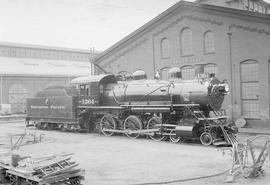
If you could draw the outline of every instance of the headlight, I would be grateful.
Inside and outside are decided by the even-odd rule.
[[[228,84],[224,84],[225,93],[226,91],[228,94],[229,90],[229,85]]]

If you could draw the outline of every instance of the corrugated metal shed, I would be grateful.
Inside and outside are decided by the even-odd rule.
[[[22,58],[0,57],[0,75],[4,76],[8,76],[12,75],[15,76],[39,76],[62,77],[72,77],[79,76],[90,75],[91,71],[91,66],[90,62],[74,61],[54,60],[36,59]]]

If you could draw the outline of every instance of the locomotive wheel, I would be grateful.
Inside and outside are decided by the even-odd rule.
[[[131,115],[127,117],[124,122],[124,130],[141,130],[142,128],[142,123],[140,119],[136,116],[135,115]],[[130,134],[126,133],[126,136],[130,138],[135,138],[139,137],[139,134]]]
[[[107,129],[111,129],[115,130],[116,128],[116,122],[114,117],[113,119],[113,116],[109,114],[107,114],[103,116],[100,121],[100,129],[103,134],[103,135],[108,136],[114,135],[112,134],[115,132],[105,131],[104,132],[104,128]]]
[[[176,143],[183,140],[181,136],[171,135],[171,134],[175,134],[175,130],[171,130],[170,133],[170,136],[169,137],[171,142]]]
[[[212,144],[213,140],[212,135],[208,132],[203,132],[200,137],[200,140],[203,145],[208,146]]]
[[[159,128],[161,127],[157,126],[157,124],[161,124],[162,122],[161,118],[157,117],[153,117],[148,121],[147,125],[147,129],[152,129]],[[167,137],[164,135],[163,135],[158,131],[159,132],[154,132],[154,134],[152,137],[151,135],[149,136],[152,140],[159,141],[163,140]]]

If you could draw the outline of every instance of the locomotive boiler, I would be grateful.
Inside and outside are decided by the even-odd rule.
[[[214,75],[204,74],[198,69],[194,80],[182,80],[180,68],[172,68],[169,73],[169,80],[146,80],[146,74],[141,70],[137,71],[132,75],[133,80],[122,80],[126,77],[107,74],[103,75],[79,77],[72,80],[72,84],[77,87],[78,95],[73,96],[73,105],[75,108],[74,119],[77,122],[59,123],[55,120],[49,123],[66,129],[67,125],[75,125],[80,128],[98,128],[103,135],[110,136],[114,134],[124,134],[132,139],[144,135],[154,140],[159,141],[169,138],[172,142],[176,142],[191,138],[198,138],[203,145],[218,144],[230,144],[228,137],[235,133],[235,129],[227,122],[227,118],[221,110],[221,107],[225,96],[228,92],[228,83],[219,81]],[[32,116],[27,116],[29,122]]]

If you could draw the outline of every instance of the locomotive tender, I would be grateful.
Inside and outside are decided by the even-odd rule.
[[[28,124],[31,120],[38,128],[60,128],[66,130],[86,130],[91,131],[97,128],[106,136],[110,136],[116,133],[121,133],[131,138],[136,138],[142,135],[146,135],[154,140],[159,141],[169,138],[173,143],[188,138],[199,138],[202,144],[206,145],[215,144],[230,144],[230,138],[236,131],[230,123],[227,123],[227,118],[221,108],[225,95],[229,93],[228,85],[225,81],[221,82],[212,74],[203,74],[202,69],[203,65],[196,65],[196,79],[192,80],[181,80],[181,72],[179,68],[172,68],[169,72],[170,80],[147,80],[146,75],[142,70],[136,71],[133,75],[133,80],[123,80],[124,76],[119,76],[108,74],[80,77],[72,80],[73,87],[50,87],[38,93],[36,97],[27,99],[27,115],[26,120]]]

